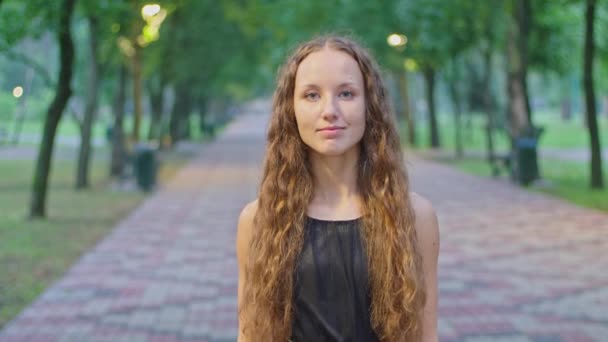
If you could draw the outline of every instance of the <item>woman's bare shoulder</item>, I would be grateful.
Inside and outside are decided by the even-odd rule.
[[[424,249],[432,248],[433,249],[437,248],[439,243],[439,226],[436,212],[431,202],[426,198],[414,192],[410,192],[410,199],[415,216],[415,225],[418,238]]]
[[[249,250],[249,246],[251,239],[253,227],[253,222],[258,206],[258,201],[257,199],[244,206],[240,213],[238,222],[236,242],[237,254],[239,264],[243,265],[244,262]]]
[[[255,199],[244,206],[239,216],[239,225],[242,223],[253,223],[253,219],[257,211],[258,205],[258,201],[259,200]]]
[[[423,216],[431,214],[434,214],[434,209],[432,204],[430,200],[423,196],[415,192],[410,192],[409,195],[411,203],[416,215],[422,214]]]

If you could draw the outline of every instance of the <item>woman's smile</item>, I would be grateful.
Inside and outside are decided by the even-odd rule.
[[[343,127],[332,126],[328,127],[322,128],[317,131],[323,138],[332,139],[340,137],[342,135],[342,131],[346,128]]]

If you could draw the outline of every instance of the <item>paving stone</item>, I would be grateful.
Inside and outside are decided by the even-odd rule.
[[[237,286],[238,268],[235,252],[236,226],[240,209],[255,196],[261,170],[267,115],[268,107],[260,107],[236,119],[215,142],[200,147],[200,153],[166,185],[148,197],[142,205],[116,225],[114,230],[81,258],[66,274],[0,332],[0,342],[15,341],[129,341],[173,342],[178,341],[235,341],[237,333]],[[608,214],[578,207],[538,193],[528,192],[503,180],[481,179],[405,152],[413,190],[430,199],[437,211],[441,233],[441,248],[439,262],[439,333],[441,341],[452,342],[569,342],[605,341],[608,334],[608,275],[608,259],[604,256],[608,247]]]

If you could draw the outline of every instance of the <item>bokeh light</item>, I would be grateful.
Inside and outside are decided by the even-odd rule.
[[[144,19],[150,17],[154,16],[160,12],[161,8],[161,6],[157,4],[147,4],[142,7],[141,13],[144,18]]]
[[[13,89],[12,93],[15,98],[20,98],[23,94],[23,88],[20,86],[18,86]]]
[[[387,37],[387,41],[390,46],[395,47],[399,47],[404,46],[407,42],[407,38],[405,35],[401,34],[393,33]]]

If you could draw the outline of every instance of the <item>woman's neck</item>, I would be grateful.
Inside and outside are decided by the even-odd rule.
[[[321,155],[317,153],[311,153],[310,158],[315,186],[313,199],[311,205],[313,207],[322,207],[331,209],[351,211],[353,206],[358,208],[359,198],[359,192],[357,178],[357,174],[359,153],[357,149],[352,149],[345,154],[338,156],[331,156]]]

